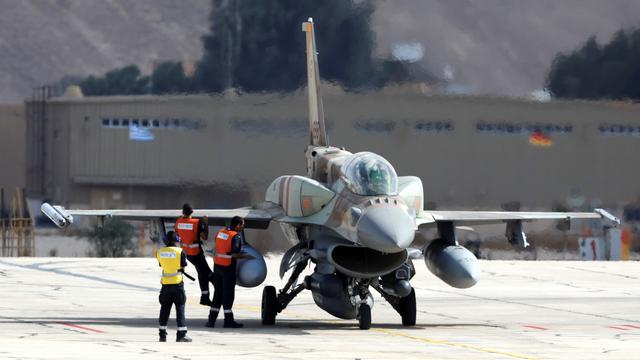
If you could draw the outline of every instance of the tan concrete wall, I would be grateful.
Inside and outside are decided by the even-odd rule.
[[[25,187],[25,151],[26,147],[25,140],[25,118],[24,105],[0,105],[0,188],[5,188],[5,200],[8,206],[8,200],[14,192],[16,187]]]
[[[550,208],[553,202],[563,201],[574,188],[584,194],[588,201],[616,207],[640,195],[638,160],[640,145],[640,106],[632,104],[569,102],[542,103],[496,98],[430,96],[414,92],[347,94],[336,92],[324,96],[330,143],[354,152],[368,150],[386,157],[396,168],[399,175],[417,175],[423,180],[426,198],[441,207],[472,208],[498,208],[503,202],[520,201],[525,208]],[[248,95],[236,97],[189,96],[163,97],[117,97],[74,100],[54,100],[49,102],[52,144],[50,173],[51,195],[58,201],[79,204],[95,203],[111,196],[113,203],[129,203],[135,206],[162,207],[190,198],[204,207],[222,203],[234,205],[240,201],[226,199],[232,195],[245,200],[260,201],[266,186],[280,174],[304,174],[303,152],[308,141],[306,100],[303,92],[292,95]],[[165,120],[180,119],[200,122],[200,130],[151,128],[157,140],[147,143],[129,141],[127,129],[104,128],[101,124],[103,118],[154,119]],[[490,123],[571,125],[569,134],[551,134],[553,145],[547,148],[530,146],[528,133],[516,134],[478,132],[478,122]],[[634,136],[604,136],[597,128],[604,124],[632,125],[638,130]],[[439,133],[416,130],[417,123],[443,121],[453,125],[453,131]],[[95,188],[107,189],[108,193],[95,192]]]

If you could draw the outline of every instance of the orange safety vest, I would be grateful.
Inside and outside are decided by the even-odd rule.
[[[230,255],[232,248],[232,241],[234,237],[238,234],[236,231],[225,229],[219,231],[216,235],[215,239],[216,249],[216,253],[214,259],[214,263],[221,266],[231,266],[233,257]]]
[[[185,218],[183,217],[176,220],[175,226],[175,230],[180,238],[181,242],[181,248],[185,251],[186,255],[198,255],[200,252],[200,245],[197,243],[198,239],[198,224],[199,220],[192,218]]]

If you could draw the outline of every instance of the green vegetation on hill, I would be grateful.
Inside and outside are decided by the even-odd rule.
[[[598,44],[596,38],[592,36],[578,49],[572,52],[558,54],[555,58],[547,77],[547,87],[555,97],[573,99],[640,99],[640,29],[624,29],[617,32],[607,44]]]
[[[84,94],[89,96],[112,95],[159,94],[205,92],[220,92],[231,87],[250,92],[261,91],[291,91],[303,85],[306,78],[306,63],[304,37],[301,30],[301,23],[309,17],[315,18],[321,75],[324,80],[336,82],[348,89],[353,89],[418,80],[433,80],[431,76],[417,64],[391,59],[373,59],[374,35],[371,26],[371,17],[375,8],[371,0],[356,1],[330,0],[319,1],[311,0],[212,0],[213,6],[210,18],[210,32],[202,38],[205,53],[191,76],[186,75],[180,62],[164,62],[157,65],[150,76],[143,76],[138,67],[133,65],[109,71],[103,76],[90,76],[79,81]]]

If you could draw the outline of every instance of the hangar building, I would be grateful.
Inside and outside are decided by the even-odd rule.
[[[369,150],[384,156],[394,165],[398,175],[418,175],[424,183],[425,199],[429,207],[463,209],[499,209],[505,205],[522,204],[521,209],[548,210],[555,204],[573,200],[574,207],[596,205],[617,208],[636,199],[639,194],[640,105],[629,103],[567,101],[537,102],[520,99],[433,95],[410,88],[359,94],[326,88],[324,101],[330,143],[353,152]],[[174,208],[189,200],[197,207],[236,207],[263,200],[266,187],[278,176],[285,174],[305,174],[303,152],[308,142],[306,93],[302,90],[293,94],[240,94],[229,92],[224,95],[83,97],[78,93],[56,98],[35,98],[26,102],[27,126],[27,189],[31,199],[44,199],[70,207],[117,208]],[[141,136],[131,130],[132,125],[143,130]]]

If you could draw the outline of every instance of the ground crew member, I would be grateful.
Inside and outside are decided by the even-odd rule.
[[[200,304],[209,306],[211,303],[209,296],[209,279],[211,274],[211,270],[206,260],[201,246],[202,242],[208,238],[208,222],[206,217],[199,220],[191,217],[193,210],[190,204],[184,203],[182,210],[183,217],[177,219],[175,225],[175,229],[181,240],[182,249],[186,254],[187,258],[193,265],[196,269],[198,276],[198,280],[201,292]]]
[[[206,327],[214,327],[222,304],[224,311],[224,328],[240,328],[244,325],[235,322],[232,310],[232,306],[234,301],[236,280],[236,259],[248,258],[252,258],[252,256],[241,251],[243,242],[242,235],[242,231],[244,228],[244,221],[239,215],[232,218],[230,227],[221,230],[216,234],[215,241],[216,252],[214,258],[214,267],[213,276],[214,294]]]
[[[161,288],[159,299],[161,306],[159,318],[159,342],[166,342],[167,330],[167,325],[171,310],[174,304],[176,311],[177,331],[176,342],[190,342],[193,340],[186,336],[187,330],[185,315],[185,311],[186,295],[184,290],[182,270],[187,266],[186,256],[177,243],[178,240],[174,231],[169,231],[166,236],[165,247],[159,249],[156,253],[156,257],[162,269]]]

